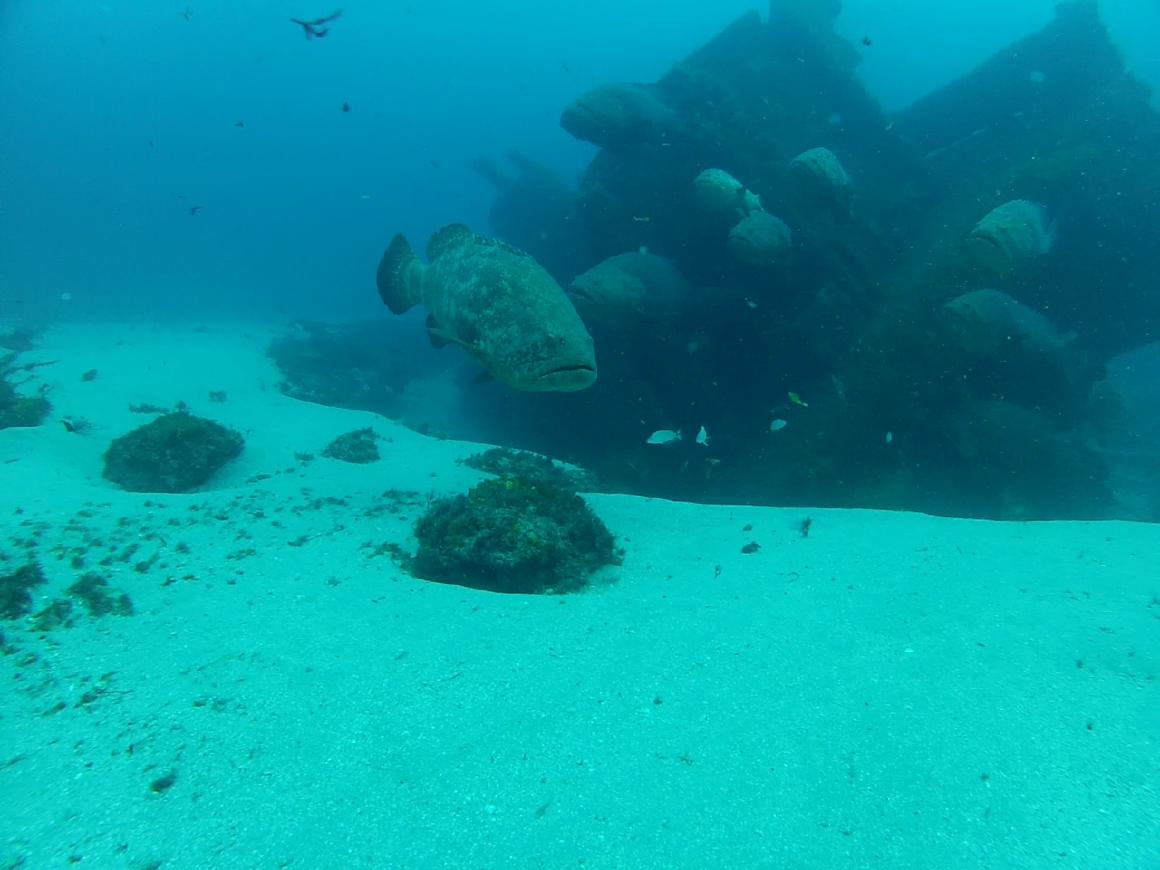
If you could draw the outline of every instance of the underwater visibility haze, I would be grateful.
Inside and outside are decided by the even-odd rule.
[[[431,867],[1160,868],[1160,570],[1160,60],[1160,8],[1154,0],[799,0],[491,2],[35,2],[0,2],[0,569],[1,867]]]

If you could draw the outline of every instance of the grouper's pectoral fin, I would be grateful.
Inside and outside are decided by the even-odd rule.
[[[475,386],[479,386],[496,382],[495,376],[489,371],[485,369],[481,369],[471,380],[471,385]]]
[[[451,344],[459,346],[471,353],[472,348],[469,344],[443,328],[433,314],[428,314],[425,324],[431,346],[441,348]]]
[[[433,315],[428,314],[425,325],[430,343],[433,347],[440,348],[444,347],[451,342],[445,335]]]
[[[426,320],[426,328],[431,345],[437,348],[441,348],[450,344],[459,346],[479,362],[475,347],[471,343],[460,338],[443,329],[433,315],[429,314]],[[477,385],[494,382],[496,378],[485,366],[472,378],[471,383]]]

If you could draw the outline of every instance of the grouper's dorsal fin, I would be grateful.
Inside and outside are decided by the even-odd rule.
[[[491,238],[481,237],[477,237],[477,243],[483,245],[497,248],[519,257],[531,257],[528,253],[500,240]]]
[[[474,242],[476,238],[475,234],[466,225],[459,223],[452,223],[436,231],[430,238],[427,245],[427,257],[429,262],[436,259],[451,248]]]

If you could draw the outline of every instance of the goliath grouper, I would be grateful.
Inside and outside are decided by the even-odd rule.
[[[392,312],[399,315],[420,303],[428,310],[427,328],[433,344],[458,343],[484,366],[494,378],[515,389],[529,391],[578,391],[590,386],[597,377],[593,340],[564,291],[534,258],[501,242],[474,234],[462,224],[452,224],[434,233],[427,246],[428,266],[421,263],[403,235],[395,235],[378,265],[377,283],[381,298]]]
[[[575,138],[592,143],[601,148],[617,149],[646,144],[660,145],[681,134],[683,130],[676,113],[661,100],[651,86],[629,83],[615,83],[601,86],[587,92],[570,104],[563,112],[560,121],[562,127]]]

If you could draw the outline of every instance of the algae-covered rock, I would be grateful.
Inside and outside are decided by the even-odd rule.
[[[1,395],[5,392],[3,385],[0,385],[0,429],[10,428],[39,426],[51,411],[51,405],[47,399],[40,395],[30,397],[10,396]]]
[[[33,604],[31,589],[44,583],[45,577],[40,565],[35,562],[29,562],[10,572],[0,575],[0,619],[17,619],[29,613]]]
[[[43,394],[28,396],[21,395],[10,380],[11,373],[19,368],[15,365],[16,354],[9,354],[0,358],[0,429],[16,427],[34,427],[40,425],[51,411],[51,404]]]
[[[569,466],[537,453],[506,448],[494,448],[459,460],[468,467],[507,478],[521,478],[526,482],[542,482],[559,486],[572,491],[592,491],[597,485],[595,478],[584,469],[574,466]]]
[[[381,458],[377,443],[378,437],[371,427],[368,427],[346,433],[333,440],[322,452],[323,456],[341,461],[356,464],[365,464],[377,461]]]
[[[68,594],[80,600],[88,610],[91,615],[96,617],[112,614],[126,616],[132,615],[134,611],[132,603],[128,594],[112,587],[106,577],[95,572],[88,572],[67,588]]]
[[[69,599],[61,598],[54,598],[32,617],[32,628],[38,632],[50,632],[60,628],[70,628],[74,625],[73,612],[73,604]]]
[[[422,579],[499,592],[532,594],[576,591],[585,587],[596,569],[620,561],[611,534],[582,498],[558,484],[516,477],[481,482],[464,495],[438,501],[416,524],[415,533],[419,546],[412,569]]]
[[[223,466],[242,452],[245,442],[240,434],[213,421],[184,412],[176,412],[165,415],[114,440],[106,452],[103,476],[127,490],[141,492],[186,492],[204,484]]]

